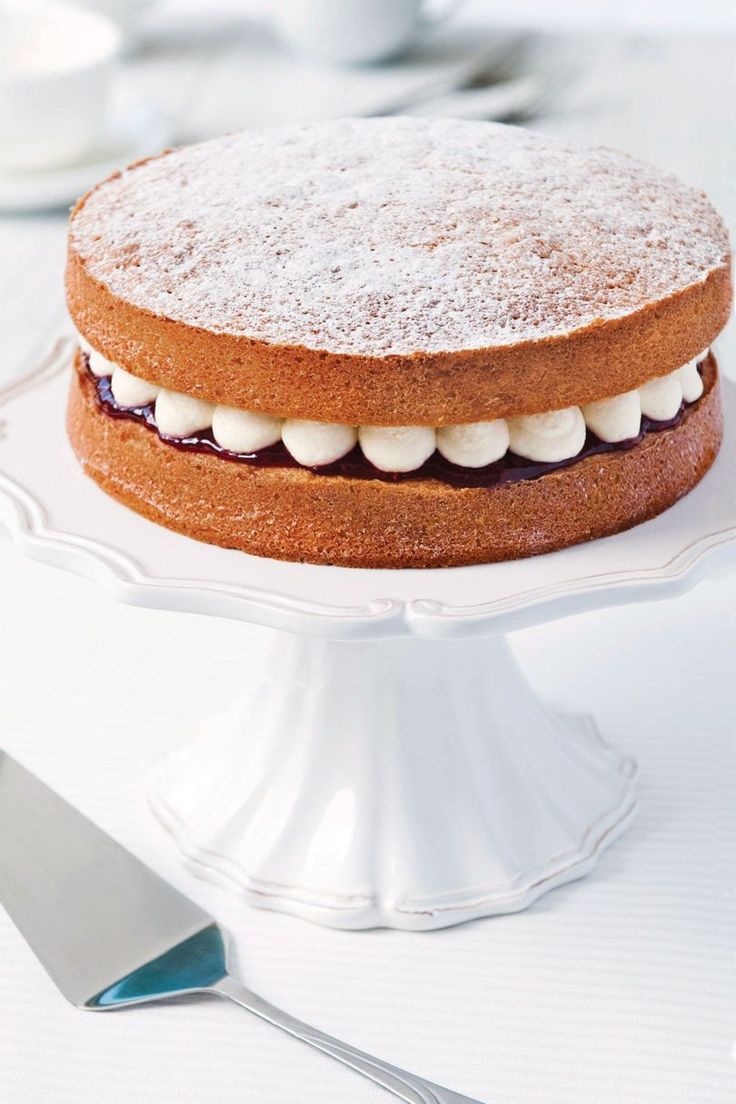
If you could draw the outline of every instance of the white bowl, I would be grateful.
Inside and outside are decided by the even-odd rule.
[[[67,165],[89,153],[104,132],[112,79],[121,43],[121,33],[112,21],[93,12],[49,0],[23,0],[22,4],[8,0],[0,1],[0,169],[25,171]]]

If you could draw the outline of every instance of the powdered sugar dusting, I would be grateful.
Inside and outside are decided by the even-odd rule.
[[[657,169],[607,149],[580,149],[525,130],[489,123],[395,118],[338,122],[246,132],[183,149],[126,171],[96,189],[73,219],[70,238],[92,274],[132,304],[189,325],[278,343],[369,356],[482,348],[566,333],[600,319],[616,318],[700,281],[728,259],[726,228],[705,197]]]

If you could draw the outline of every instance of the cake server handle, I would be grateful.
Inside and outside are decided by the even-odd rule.
[[[234,977],[227,975],[212,987],[212,991],[231,1000],[240,1006],[368,1078],[408,1104],[481,1104],[481,1102],[442,1087],[376,1058],[328,1035],[289,1015],[248,989]]]

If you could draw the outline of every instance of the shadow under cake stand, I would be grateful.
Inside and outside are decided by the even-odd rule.
[[[32,373],[1,394],[3,433],[0,443],[0,516],[24,553],[91,578],[120,600],[141,606],[239,619],[274,629],[265,677],[244,681],[241,697],[227,713],[207,720],[166,758],[152,793],[152,807],[196,872],[226,884],[255,906],[278,909],[334,927],[428,929],[524,908],[547,890],[585,874],[630,821],[635,808],[634,763],[602,743],[592,717],[555,711],[534,696],[503,637],[509,631],[605,606],[668,597],[686,591],[736,548],[736,457],[727,446],[699,487],[662,516],[622,534],[533,559],[470,568],[382,571],[283,563],[205,545],[158,527],[110,499],[82,474],[65,438],[64,415],[72,345],[64,338]],[[736,387],[724,386],[727,425],[736,420]]]

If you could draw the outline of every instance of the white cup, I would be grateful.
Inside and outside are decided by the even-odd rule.
[[[74,0],[75,4],[108,17],[116,24],[121,31],[126,45],[135,43],[140,24],[153,6],[156,0]]]
[[[440,12],[432,14],[423,11],[423,0],[271,0],[272,25],[280,40],[294,52],[319,61],[344,65],[364,64],[386,60],[407,47],[421,27],[437,23],[457,8],[463,0],[450,0]]]
[[[111,84],[121,40],[120,32],[111,21],[95,13],[48,0],[0,0],[0,168],[9,171],[41,170],[67,165],[87,155],[99,140],[105,128]]]

